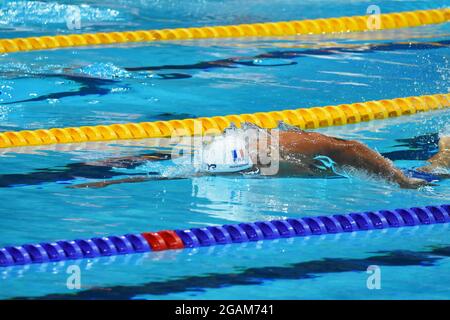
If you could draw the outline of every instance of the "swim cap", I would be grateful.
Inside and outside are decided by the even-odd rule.
[[[201,163],[201,170],[206,172],[215,173],[228,173],[237,172],[251,168],[253,164],[250,158],[245,138],[237,133],[216,137],[213,141],[202,150],[199,151],[203,154],[200,155]]]

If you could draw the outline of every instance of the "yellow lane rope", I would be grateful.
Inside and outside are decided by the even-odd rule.
[[[269,36],[284,36],[310,34],[323,34],[364,31],[370,30],[369,25],[371,16],[358,16],[281,22],[261,23],[236,25],[154,30],[146,30],[119,32],[62,35],[7,39],[0,40],[0,53],[52,49],[57,48],[112,44],[134,42],[158,41],[163,40],[178,40],[214,38],[258,37]],[[443,9],[423,10],[384,14],[380,14],[380,24],[378,30],[421,26],[446,22],[450,20],[450,8],[441,8]]]
[[[100,141],[152,138],[159,138],[175,136],[186,136],[212,134],[219,134],[232,123],[238,126],[245,122],[249,122],[264,128],[276,128],[279,121],[305,129],[313,129],[322,127],[343,125],[412,114],[450,107],[450,93],[381,100],[341,105],[266,112],[260,112],[252,114],[231,115],[179,120],[90,126],[17,131],[0,133],[0,148],[4,148],[30,146]]]

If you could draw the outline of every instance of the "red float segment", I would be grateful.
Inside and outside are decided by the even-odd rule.
[[[149,245],[153,251],[159,251],[173,249],[181,249],[185,248],[184,244],[180,237],[174,231],[170,230],[163,230],[165,231],[154,232],[150,232],[142,233],[142,235]]]
[[[171,230],[166,230],[157,232],[164,240],[168,249],[181,249],[185,248],[185,246],[181,238],[177,235],[175,231]]]
[[[159,233],[155,232],[148,232],[146,233],[142,233],[142,235],[148,243],[152,250],[153,251],[158,251],[167,250],[169,249],[165,241],[161,235]]]

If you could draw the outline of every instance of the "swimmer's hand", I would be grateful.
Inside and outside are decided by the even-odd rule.
[[[436,186],[436,184],[430,183],[425,180],[421,179],[413,178],[407,178],[399,182],[399,184],[401,188],[410,189],[417,189],[424,186]]]

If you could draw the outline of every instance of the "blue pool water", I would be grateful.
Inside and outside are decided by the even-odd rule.
[[[98,48],[81,48],[0,55],[0,131],[161,120],[287,109],[448,92],[450,85],[449,23],[416,28],[353,34],[252,39],[226,39],[137,44]],[[158,151],[167,146],[167,141],[147,139],[143,140],[0,150],[0,246],[56,240],[273,219],[449,203],[450,179],[420,190],[405,190],[372,178],[355,176],[350,179],[248,178],[213,177],[116,185],[103,189],[67,189],[67,183],[97,181],[100,176],[123,177],[121,171],[87,167],[85,162]],[[343,299],[448,298],[450,281],[450,239],[447,225],[285,240],[129,256],[0,269],[0,297],[6,299],[18,297],[40,298],[201,299],[253,298],[292,299]],[[244,7],[241,1],[85,1],[72,2],[80,6],[81,32],[88,32],[243,23],[365,14],[368,1],[340,1],[247,0]],[[393,119],[317,130],[327,134],[361,141],[392,159],[398,167],[409,168],[425,164],[424,160],[435,152],[438,136],[450,134],[448,110]],[[67,29],[64,17],[68,9],[64,1],[0,1],[0,38],[75,32]],[[386,1],[377,2],[383,13],[448,6],[448,1]],[[81,290],[68,290],[66,269],[73,263],[81,267],[82,285]],[[379,265],[382,273],[382,290],[367,290],[368,265]]]

